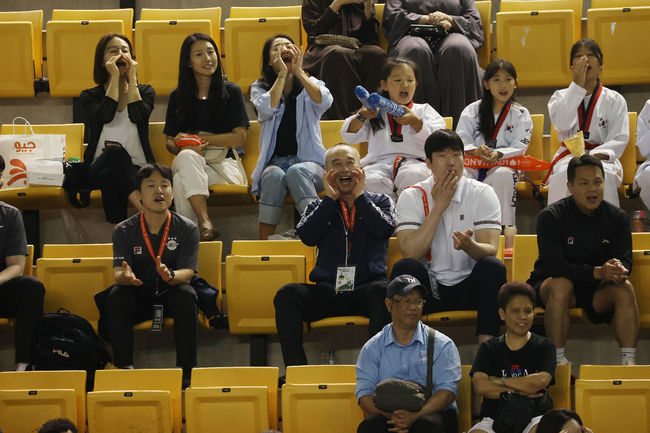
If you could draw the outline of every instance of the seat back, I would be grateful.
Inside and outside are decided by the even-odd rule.
[[[554,408],[571,408],[571,366],[567,364],[568,365],[557,365],[555,371],[555,381],[554,385],[550,386],[548,390],[550,398],[552,399]]]
[[[491,10],[492,2],[488,0],[484,0],[482,1],[476,1],[475,4],[480,16],[482,25],[484,39],[484,43],[477,51],[479,58],[479,63],[481,67],[485,69],[490,62],[491,58]]]
[[[217,300],[217,305],[220,311],[222,311],[222,289],[222,241],[204,241],[199,243],[198,270],[198,275],[219,290]]]
[[[120,9],[93,9],[83,10],[61,9],[53,9],[51,20],[56,21],[78,21],[101,20],[117,20],[122,21],[124,31],[121,33],[126,36],[133,43],[133,35],[132,31],[133,25],[133,14],[134,12],[132,8],[122,8]]]
[[[580,379],[587,380],[639,379],[645,379],[650,378],[650,365],[634,365],[630,366],[616,365],[594,365],[582,364],[580,367]]]
[[[15,391],[10,394],[5,394],[0,397],[0,426],[5,433],[18,433],[36,431],[47,420],[58,417],[66,417],[72,420],[80,433],[84,433],[86,426],[86,371],[70,371],[52,371],[0,372],[0,392]],[[28,391],[38,391],[32,394]]]
[[[111,258],[112,260],[113,254],[112,243],[101,243],[97,244],[43,244],[42,257],[45,258]]]
[[[302,6],[298,5],[292,6],[245,7],[231,7],[229,18],[267,18],[271,17],[276,18],[300,18],[300,40],[294,39],[296,44],[303,47],[303,53],[307,46],[307,35],[302,24]]]
[[[272,429],[277,429],[278,423],[278,394],[277,390],[279,371],[277,367],[213,367],[209,368],[196,368],[192,370],[191,386],[190,390],[194,390],[198,388],[213,387],[264,387],[266,395],[267,405],[265,412],[267,413],[268,421],[268,426]],[[223,423],[231,428],[235,426],[232,422],[230,425]],[[221,417],[215,417],[217,420]]]
[[[650,232],[632,232],[632,250],[650,250]]]
[[[43,45],[42,39],[43,21],[43,10],[31,10],[27,11],[0,11],[0,22],[9,22],[13,21],[30,22],[32,23],[32,37],[33,49],[32,53],[33,57],[33,68],[35,78],[40,78],[44,75],[42,73]]]
[[[286,370],[286,384],[311,384],[334,383],[356,383],[356,365],[302,365],[300,366],[288,366]]]
[[[123,431],[125,425],[134,424],[133,431],[165,431],[149,429],[151,425],[171,424],[174,433],[181,433],[182,417],[182,403],[181,399],[182,377],[182,371],[179,367],[175,369],[137,369],[133,370],[123,369],[97,370],[95,377],[94,391],[88,394],[88,415],[89,430],[92,432],[96,426],[99,431]],[[97,426],[90,424],[96,421],[109,423],[109,430],[101,429]],[[140,393],[143,397],[139,404],[130,404],[129,401],[137,400]],[[137,423],[146,428],[139,430],[135,427]],[[171,419],[160,417],[171,414]],[[123,426],[116,430],[110,426]],[[93,412],[91,405],[96,407]]]
[[[615,84],[641,84],[650,82],[650,53],[646,50],[638,50],[639,41],[645,40],[650,19],[650,4],[646,1],[644,6],[632,7],[627,4],[623,7],[603,9],[595,9],[592,2],[592,9],[587,10],[587,36],[597,41],[603,52],[607,53],[606,66],[601,73],[601,79],[610,85]]]
[[[634,289],[639,312],[639,323],[642,328],[646,328],[650,327],[650,286],[647,285],[650,280],[650,250],[633,250],[633,266],[629,280]]]
[[[461,365],[461,378],[458,383],[458,387],[456,401],[459,410],[458,417],[459,431],[464,432],[469,431],[472,426],[472,386],[470,373],[472,366],[470,365]]]
[[[25,265],[23,273],[23,275],[27,276],[31,276],[33,273],[33,266],[34,250],[34,246],[28,243],[27,247],[27,251],[28,253],[25,260]]]
[[[574,41],[580,40],[581,30],[582,6],[582,0],[504,0],[500,2],[499,12],[527,12],[540,11],[563,10],[571,10],[573,14]]]
[[[149,127],[148,134],[150,146],[155,160],[158,163],[171,167],[175,156],[166,149],[166,140],[167,138],[163,131],[164,130],[165,122],[150,122]]]
[[[544,148],[543,132],[544,120],[544,114],[532,114],[531,118],[533,122],[533,128],[529,144],[527,149],[526,154],[538,159],[547,161],[549,160]],[[537,184],[541,183],[545,175],[546,171],[526,171],[525,173],[531,180]]]
[[[198,33],[211,34],[213,28],[209,19],[198,19],[196,20],[177,20],[165,21],[161,20],[149,21],[141,20],[136,22],[135,29],[136,42],[135,49],[138,54],[138,81],[152,85],[158,95],[169,95],[178,83],[178,64],[182,43],[189,34]]]
[[[2,78],[0,81],[0,98],[15,97],[35,97],[34,84],[35,73],[34,64],[34,53],[33,26],[32,22],[24,21],[5,22],[0,20],[0,43],[3,48],[5,61],[2,70]]]
[[[220,39],[221,31],[221,18],[222,12],[221,7],[207,7],[205,8],[166,9],[148,8],[142,8],[140,12],[140,20],[162,20],[166,21],[177,20],[209,20],[211,23],[211,31],[210,35],[217,45],[220,53],[222,48]]]
[[[232,242],[231,251],[231,255],[251,255],[255,256],[274,255],[301,255],[305,257],[306,263],[306,273],[311,272],[315,263],[315,248],[306,245],[299,240],[280,240],[274,241],[237,240]]]
[[[512,275],[513,281],[526,282],[529,278],[531,273],[534,268],[534,264],[538,257],[537,236],[535,235],[516,235],[514,241],[513,252]]]
[[[591,0],[590,8],[596,9],[609,8],[637,7],[644,6],[648,6],[647,0]]]

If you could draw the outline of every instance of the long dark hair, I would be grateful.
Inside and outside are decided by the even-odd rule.
[[[540,420],[537,431],[540,433],[559,433],[567,422],[573,419],[582,427],[583,423],[579,415],[573,411],[565,409],[553,409],[546,412]]]
[[[410,60],[403,58],[390,57],[386,61],[381,71],[381,80],[387,81],[394,68],[403,65],[408,65],[413,71],[415,76],[418,77],[418,72],[416,64]],[[385,126],[383,119],[380,115],[379,117],[370,120],[370,123],[373,134]],[[378,94],[388,99],[390,99],[389,93],[381,88],[378,90]]]
[[[128,38],[124,35],[116,33],[108,33],[101,37],[96,47],[94,59],[94,64],[93,77],[96,84],[103,85],[109,80],[110,76],[106,68],[104,61],[104,55],[106,47],[111,40],[116,37],[121,39],[126,42],[129,47],[130,54],[133,59],[135,59],[132,45]]]
[[[222,71],[222,66],[218,49],[216,44],[210,36],[202,33],[193,33],[186,37],[181,46],[179,62],[178,89],[179,94],[177,115],[182,122],[193,117],[196,110],[196,100],[198,88],[190,60],[191,48],[194,42],[204,40],[209,42],[213,47],[216,53],[217,59],[217,68],[211,78],[211,82],[208,97],[212,101],[216,102],[217,112],[219,116],[223,114],[228,96],[225,89],[225,82]]]
[[[261,74],[258,81],[265,90],[269,90],[273,85],[277,78],[277,74],[270,64],[270,52],[274,41],[278,38],[284,38],[288,40],[292,43],[295,43],[291,37],[285,34],[276,34],[265,41],[262,52],[262,67]],[[294,77],[292,85],[292,89],[289,97],[294,98],[302,91],[303,87],[299,80]]]
[[[492,94],[490,90],[484,87],[484,93],[479,106],[479,130],[486,142],[491,139],[494,126],[494,112],[493,114],[494,103]],[[492,61],[487,67],[484,76],[484,81],[486,82],[494,76],[499,70],[503,70],[517,80],[517,74],[514,66],[508,60],[497,58]],[[515,102],[514,92],[509,101],[510,102]]]
[[[575,56],[577,52],[580,47],[584,46],[592,52],[597,58],[601,67],[603,64],[603,54],[597,42],[592,39],[581,39],[572,46],[570,54],[570,65],[573,65],[573,61]]]

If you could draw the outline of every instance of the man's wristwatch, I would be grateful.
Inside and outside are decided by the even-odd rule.
[[[168,283],[172,281],[175,277],[175,271],[172,269],[168,268],[169,271],[171,276],[169,280],[167,281]]]

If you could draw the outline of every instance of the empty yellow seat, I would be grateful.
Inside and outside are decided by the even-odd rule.
[[[99,314],[93,296],[112,285],[114,281],[113,262],[112,258],[87,258],[79,259],[51,258],[39,258],[36,267],[37,271],[36,275],[46,288],[44,307],[44,312],[55,312],[61,307],[88,320],[96,331]]]
[[[349,432],[356,431],[359,424],[363,419],[363,412],[358,405],[354,392],[356,380],[354,365],[334,366],[293,366],[287,367],[287,381],[282,388],[282,408],[283,432],[287,433]]]
[[[131,370],[113,369],[111,370],[98,370],[95,375],[94,390],[87,395],[89,433],[98,433],[124,431],[140,431],[150,433],[181,433],[182,417],[181,389],[182,369],[141,369]]]
[[[138,61],[138,80],[154,87],[158,95],[167,95],[178,85],[178,72],[179,58],[182,42],[190,34],[198,32],[208,34],[212,33],[212,25],[208,19],[197,20],[147,21],[137,21],[135,27],[135,49]]]
[[[233,82],[240,86],[244,94],[248,93],[250,85],[259,77],[261,70],[261,57],[264,40],[278,33],[286,34],[299,44],[301,32],[300,18],[230,18],[225,20],[224,28],[225,46],[225,70],[229,81]]]
[[[295,6],[283,6],[253,7],[231,7],[229,18],[283,18],[293,17],[300,19],[300,23],[301,35],[300,39],[294,39],[296,44],[303,47],[303,51],[306,50],[307,42],[307,35],[302,24],[302,13],[300,4]]]
[[[596,40],[604,53],[605,66],[601,74],[601,79],[607,84],[637,84],[650,82],[650,53],[646,50],[639,50],[639,46],[647,39],[647,31],[650,25],[650,4],[646,1],[644,7],[630,7],[626,4],[624,8],[591,9],[587,10],[587,34],[589,38]]]
[[[554,385],[550,386],[548,390],[550,396],[553,402],[554,408],[564,408],[571,409],[571,365],[557,365],[555,372],[555,381]]]
[[[133,25],[133,9],[129,8],[122,8],[118,9],[89,9],[85,10],[75,9],[53,9],[51,20],[56,21],[77,21],[100,20],[117,20],[122,21],[124,31],[121,33],[126,36],[131,41],[133,41],[132,29]]]
[[[531,156],[540,160],[549,161],[550,157],[548,154],[550,152],[544,144],[543,136],[544,114],[532,114],[531,118],[533,122],[533,127],[529,145],[526,154]],[[547,193],[547,188],[541,188],[541,183],[547,171],[526,171],[525,175],[540,188],[540,192]],[[523,193],[527,197],[532,197],[532,185],[521,176],[517,186],[518,197],[521,198]]]
[[[592,365],[582,364],[580,367],[580,379],[589,380],[627,379],[645,379],[650,378],[650,365],[633,365],[629,366],[617,365]]]
[[[217,45],[220,52],[221,50],[220,34],[221,22],[221,7],[208,7],[204,8],[167,9],[142,8],[140,14],[140,20],[163,20],[167,21],[174,20],[209,20],[211,23],[211,31],[210,35]]]
[[[490,47],[491,49],[491,10],[492,2],[488,0],[484,0],[482,1],[476,1],[475,3],[481,19],[484,39],[483,46],[478,49],[477,51],[479,59],[479,63],[482,68],[486,68],[491,59]]]
[[[48,21],[46,29],[47,62],[48,75],[50,83],[50,95],[56,97],[78,97],[83,90],[96,86],[93,79],[94,52],[99,39],[107,33],[124,33],[124,26],[122,21],[114,20],[102,20],[100,21]]]
[[[278,367],[217,367],[215,368],[195,368],[192,372],[191,387],[185,391],[186,433],[199,433],[222,428],[231,432],[258,432],[269,428],[278,429],[277,399]]]
[[[113,256],[112,243],[99,243],[97,244],[43,244],[42,257],[47,258],[112,258]]]
[[[599,433],[642,432],[650,431],[650,379],[644,379],[587,380],[579,379],[575,381],[575,410],[579,414],[584,424]]]
[[[150,146],[154,157],[155,161],[166,166],[171,167],[175,156],[166,149],[166,136],[163,132],[165,122],[150,122],[148,133]]]
[[[499,9],[500,12],[528,12],[539,11],[562,10],[571,10],[573,14],[574,41],[580,40],[581,32],[582,4],[582,0],[504,0],[500,2]]]
[[[39,78],[43,77],[42,70],[43,48],[42,43],[43,17],[43,10],[30,10],[28,11],[0,11],[0,22],[9,22],[13,21],[30,22],[32,23],[32,39],[33,47],[32,51],[33,59],[33,67],[35,78]],[[11,48],[6,46],[5,46],[5,48]]]
[[[49,419],[60,417],[66,417],[75,423],[79,432],[84,433],[86,424],[86,371],[38,371],[16,372],[0,372],[0,427],[4,433],[20,433],[37,431],[42,424]]]
[[[2,79],[0,79],[0,97],[12,97],[16,98],[25,97],[35,97],[34,82],[35,77],[34,68],[34,55],[33,26],[31,22],[24,21],[6,22],[0,21],[0,43],[3,47],[5,61],[2,70]]]
[[[571,82],[572,76],[569,67],[570,48],[575,41],[574,28],[574,13],[569,10],[542,10],[530,12],[497,12],[496,17],[497,51],[498,57],[509,59],[517,67],[518,83],[520,87],[540,87],[563,86]]]
[[[650,232],[632,232],[632,250],[650,250]]]

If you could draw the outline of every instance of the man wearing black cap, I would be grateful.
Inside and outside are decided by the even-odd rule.
[[[427,375],[427,350],[429,342],[429,327],[420,321],[426,296],[426,288],[412,275],[400,275],[391,281],[387,289],[385,304],[393,320],[363,346],[357,362],[356,396],[362,409],[370,415],[359,426],[358,433],[370,433],[394,431],[402,432],[453,433],[458,432],[456,399],[457,383],[461,377],[461,365],[458,351],[452,340],[441,332],[435,331],[432,375],[433,385],[431,396],[418,412],[399,409],[389,413],[376,408],[373,398],[377,384],[390,378],[414,381],[425,386]]]

